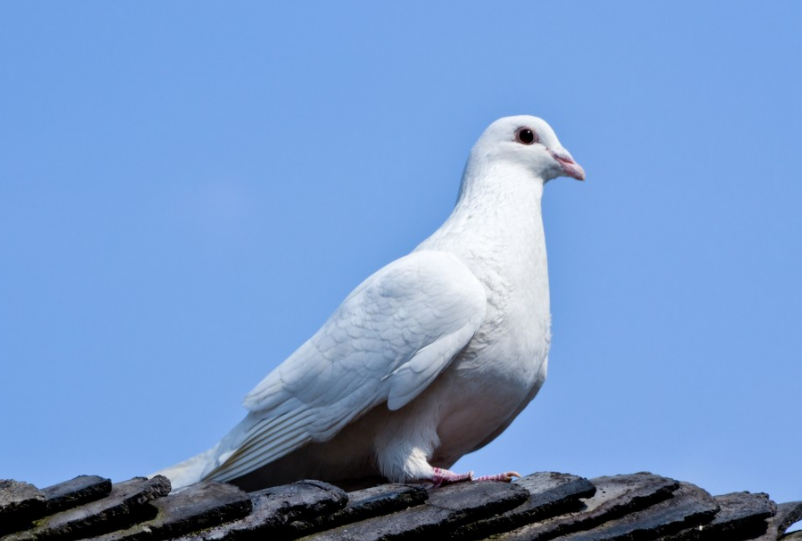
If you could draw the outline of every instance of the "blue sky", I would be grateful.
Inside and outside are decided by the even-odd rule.
[[[533,403],[499,439],[454,467],[479,472],[556,470],[591,476],[647,470],[695,483],[716,494],[738,490],[766,491],[778,501],[802,499],[800,388],[802,377],[802,137],[802,3],[670,2],[461,3],[460,7],[419,2],[395,3],[9,2],[0,5],[0,444],[0,476],[46,485],[86,473],[121,479],[152,472],[208,448],[242,417],[241,397],[314,332],[351,289],[379,267],[406,253],[438,227],[451,210],[468,150],[487,124],[504,115],[533,114],[545,118],[587,173],[587,183],[563,179],[548,184],[544,201],[552,296],[553,339],[548,382]]]

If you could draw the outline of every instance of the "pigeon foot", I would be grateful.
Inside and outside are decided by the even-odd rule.
[[[472,480],[477,481],[490,481],[511,482],[517,478],[519,479],[523,477],[518,472],[512,471],[491,475],[481,476]]]
[[[448,470],[435,467],[433,476],[430,480],[433,484],[433,488],[437,488],[443,485],[461,482],[491,481],[502,482],[512,482],[514,479],[523,477],[518,472],[512,471],[505,472],[493,475],[487,475],[474,478],[472,471],[462,474],[456,473]]]
[[[453,483],[473,480],[473,472],[471,471],[464,474],[459,474],[448,470],[435,467],[433,476],[432,476],[431,481],[436,489],[437,488],[445,484],[449,484]]]

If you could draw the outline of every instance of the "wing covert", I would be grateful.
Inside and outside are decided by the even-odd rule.
[[[486,308],[486,294],[481,282],[454,256],[446,252],[423,250],[414,252],[380,269],[356,288],[314,335],[252,390],[244,399],[250,421],[220,452],[219,466],[205,477],[222,480],[233,479],[268,463],[311,441],[326,441],[363,413],[385,401],[391,411],[403,407],[425,390],[469,342],[483,321]]]

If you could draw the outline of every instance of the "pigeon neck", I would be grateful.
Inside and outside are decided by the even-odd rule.
[[[491,164],[486,162],[477,164],[470,161],[464,173],[455,210],[474,208],[484,205],[491,205],[508,203],[518,207],[534,203],[539,213],[540,209],[540,202],[543,193],[544,181],[527,168],[518,164],[495,163]]]
[[[505,164],[484,165],[477,167],[469,163],[464,175],[457,203],[450,217],[436,233],[421,245],[418,249],[442,249],[456,253],[464,259],[510,257],[514,254],[532,254],[533,248],[545,258],[545,244],[541,213],[541,201],[543,190],[543,181],[524,168]]]

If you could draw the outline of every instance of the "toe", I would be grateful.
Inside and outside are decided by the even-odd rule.
[[[511,482],[517,478],[523,478],[518,472],[513,471],[509,471],[498,474],[478,477],[474,480],[479,481],[488,481]]]

